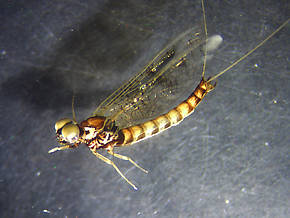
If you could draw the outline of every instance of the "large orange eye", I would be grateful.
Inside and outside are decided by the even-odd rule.
[[[64,126],[63,127],[61,131],[61,135],[65,141],[69,142],[70,143],[74,143],[78,141],[80,133],[80,131],[79,127],[75,124],[68,124]]]
[[[68,118],[63,118],[65,119],[62,119],[56,122],[55,124],[55,128],[56,132],[67,124],[70,123],[74,122],[72,120]]]

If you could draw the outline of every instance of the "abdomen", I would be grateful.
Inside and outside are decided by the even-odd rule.
[[[168,113],[161,115],[154,119],[143,123],[138,125],[133,126],[122,129],[120,131],[122,135],[122,140],[115,146],[125,146],[130,145],[141,140],[143,140],[159,133],[173,126],[178,124],[186,117],[190,115],[202,100],[208,92],[214,89],[215,86],[208,82],[202,79],[198,86],[190,96],[176,107],[169,111]]]

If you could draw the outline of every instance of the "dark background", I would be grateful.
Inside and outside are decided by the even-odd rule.
[[[86,0],[20,1],[1,1],[0,6],[0,96],[1,100],[0,113],[1,122],[0,155],[0,217],[285,217],[289,216],[289,166],[289,116],[289,25],[276,35],[254,54],[219,79],[216,90],[209,94],[194,113],[181,124],[157,136],[130,147],[118,149],[118,153],[130,156],[150,172],[146,175],[125,161],[114,160],[126,176],[138,186],[139,190],[135,191],[108,165],[95,158],[84,145],[75,150],[47,154],[48,150],[57,145],[54,130],[55,121],[64,117],[71,117],[71,97],[75,93],[78,120],[85,119],[105,97],[142,68],[169,39],[198,23],[201,11],[199,1],[104,1]],[[209,35],[220,34],[225,40],[207,67],[207,76],[216,74],[263,39],[287,19],[290,4],[286,1],[233,1],[210,1],[206,3],[208,29]]]

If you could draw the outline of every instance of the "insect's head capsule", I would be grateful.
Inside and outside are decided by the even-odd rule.
[[[74,123],[71,119],[65,118],[56,122],[55,127],[56,133],[59,139],[62,143],[70,143],[72,144],[78,141],[80,136],[80,130],[78,125]]]
[[[72,120],[68,118],[63,118],[65,119],[58,120],[55,124],[55,131],[57,132],[67,124],[72,123],[74,122]]]

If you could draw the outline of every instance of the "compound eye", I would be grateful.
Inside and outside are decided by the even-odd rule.
[[[72,120],[68,118],[63,118],[65,119],[62,119],[56,122],[55,125],[55,131],[57,132],[59,129],[63,128],[66,124],[74,122]]]
[[[61,134],[64,140],[70,143],[74,143],[79,140],[80,131],[79,127],[75,124],[68,124],[64,126],[61,131]]]

